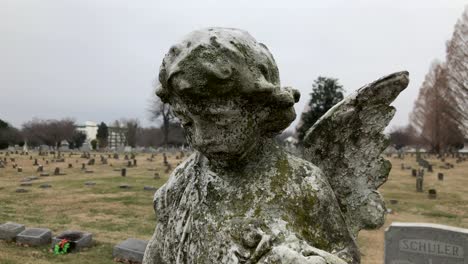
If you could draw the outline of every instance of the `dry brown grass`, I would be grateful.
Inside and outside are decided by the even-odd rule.
[[[362,264],[379,264],[383,263],[384,240],[384,230],[393,222],[419,222],[443,224],[461,227],[468,228],[468,162],[456,164],[455,159],[450,158],[445,161],[454,164],[456,168],[450,169],[443,169],[439,167],[444,163],[433,158],[427,159],[434,165],[434,172],[430,173],[425,172],[424,183],[424,192],[420,193],[416,192],[415,178],[411,176],[411,170],[401,170],[401,163],[417,169],[417,164],[414,157],[407,156],[404,161],[396,158],[390,158],[393,168],[387,181],[380,190],[386,201],[393,199],[399,200],[396,205],[392,205],[387,202],[387,206],[393,210],[393,213],[388,215],[384,227],[377,230],[367,231],[361,231],[358,241],[361,247],[362,259]],[[433,200],[428,199],[427,190],[433,188],[437,190],[437,199]],[[438,171],[444,173],[444,181],[438,181],[437,176]]]
[[[66,154],[66,163],[50,163],[43,168],[52,175],[34,181],[28,193],[15,193],[22,178],[33,175],[38,175],[29,156],[13,155],[19,166],[23,167],[23,172],[19,173],[13,168],[11,161],[5,169],[0,169],[0,223],[10,221],[22,223],[30,227],[46,227],[51,229],[55,234],[65,230],[74,229],[92,232],[97,245],[93,248],[77,254],[56,257],[51,254],[48,247],[25,249],[10,243],[0,242],[0,264],[27,263],[71,263],[81,264],[112,263],[112,247],[118,242],[130,237],[149,239],[152,235],[155,223],[152,202],[153,192],[143,191],[143,186],[147,185],[159,187],[167,180],[168,174],[164,173],[163,159],[161,155],[156,156],[154,162],[147,161],[148,155],[137,155],[138,167],[127,169],[127,177],[123,178],[118,171],[112,171],[127,164],[122,155],[119,160],[109,159],[109,165],[99,164],[99,153],[96,158],[96,165],[88,167],[94,170],[94,174],[85,174],[79,169],[85,160],[76,155],[70,158]],[[362,264],[383,264],[384,230],[392,221],[438,223],[468,228],[468,162],[456,164],[454,159],[445,160],[456,165],[454,169],[440,169],[441,162],[434,159],[429,160],[435,164],[433,173],[426,173],[424,181],[425,190],[436,187],[439,197],[435,200],[427,199],[427,192],[419,193],[415,192],[415,179],[411,175],[411,170],[400,170],[401,162],[413,167],[417,166],[414,158],[408,156],[405,160],[390,158],[394,167],[387,182],[381,190],[386,200],[395,199],[399,201],[397,205],[388,205],[395,213],[388,215],[385,226],[377,230],[361,232],[358,240],[363,254]],[[58,166],[67,175],[59,176],[52,176],[54,168]],[[175,160],[176,153],[168,156],[173,168],[182,160]],[[121,182],[134,186],[129,190],[122,190],[117,187]],[[441,182],[437,180],[437,172],[445,173],[445,180]],[[50,183],[53,188],[47,189],[38,188],[41,183]],[[162,177],[158,180],[153,179],[154,172],[147,169],[155,169]],[[97,185],[89,187],[83,184],[87,181],[94,181]],[[67,163],[73,163],[74,169],[67,169]],[[34,152],[33,157],[37,157],[41,163],[46,163]]]

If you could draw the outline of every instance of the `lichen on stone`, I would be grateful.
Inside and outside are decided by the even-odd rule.
[[[286,128],[295,118],[294,105],[299,99],[300,93],[293,88],[280,86],[279,72],[273,57],[266,47],[243,30],[224,28],[209,28],[194,32],[172,47],[164,59],[159,74],[160,83],[157,93],[163,101],[172,105],[174,112],[182,122],[188,141],[196,152],[175,169],[166,184],[155,193],[156,228],[145,252],[144,264],[201,263],[287,263],[331,264],[360,263],[360,258],[355,239],[357,231],[363,227],[377,226],[381,220],[382,200],[376,190],[385,180],[389,170],[388,164],[379,157],[385,140],[379,135],[394,113],[388,105],[404,86],[404,73],[397,74],[364,88],[329,111],[309,132],[308,145],[303,159],[289,154],[274,142],[273,137]]]

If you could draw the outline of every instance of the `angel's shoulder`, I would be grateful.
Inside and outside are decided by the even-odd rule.
[[[289,153],[285,152],[286,158],[288,162],[288,164],[296,177],[324,177],[323,174],[322,170],[317,166],[311,162]]]
[[[185,189],[189,181],[194,178],[189,176],[193,174],[193,171],[199,157],[196,153],[191,155],[174,169],[170,175],[166,183],[157,190],[154,197],[155,202],[159,200],[166,199],[176,196],[183,192],[178,191]]]

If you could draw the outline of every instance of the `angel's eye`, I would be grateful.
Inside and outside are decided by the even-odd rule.
[[[267,67],[263,64],[259,64],[258,67],[260,71],[266,80],[269,80],[269,73]]]

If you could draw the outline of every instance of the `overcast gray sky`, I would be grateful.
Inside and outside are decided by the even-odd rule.
[[[299,115],[308,100],[312,82],[320,75],[338,78],[348,93],[386,74],[402,70],[410,71],[410,85],[395,102],[397,113],[390,126],[405,125],[420,86],[432,60],[445,58],[445,43],[451,36],[455,24],[468,0],[366,0],[289,1],[257,0],[228,1],[204,0],[189,1],[129,0],[0,0],[0,118],[18,126],[34,117],[49,119],[71,117],[80,123],[87,120],[109,122],[122,117],[140,119],[144,125],[149,125],[147,106],[162,58],[170,46],[192,30],[212,26],[244,28],[259,41],[266,44],[272,52],[279,67],[282,85],[295,87],[301,91],[302,98],[295,108]]]

